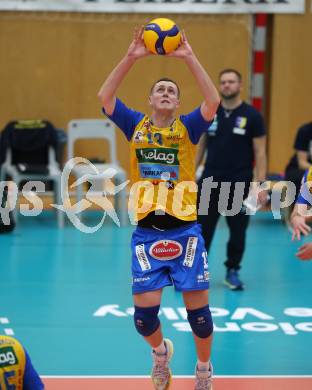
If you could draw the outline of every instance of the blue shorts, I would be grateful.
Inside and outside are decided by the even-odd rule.
[[[205,290],[209,288],[209,272],[208,267],[207,254],[201,232],[201,226],[195,222],[181,227],[164,231],[160,231],[148,228],[137,227],[132,236],[132,290],[133,294],[141,293],[149,291],[157,290],[169,285],[173,285],[177,291]]]

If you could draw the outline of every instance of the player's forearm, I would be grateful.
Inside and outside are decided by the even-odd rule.
[[[135,61],[135,58],[126,55],[114,69],[107,78],[101,87],[98,93],[98,97],[101,103],[105,110],[108,114],[112,114],[115,106],[116,97],[116,93],[118,88]]]
[[[310,168],[311,167],[311,163],[310,163],[307,161],[300,161],[299,159],[299,164],[298,164],[300,169],[302,170],[306,170]]]
[[[206,120],[212,120],[215,114],[220,103],[220,100],[218,92],[214,84],[209,76],[194,54],[188,56],[184,59],[187,65],[194,77],[201,91],[204,98],[204,102],[203,113]]]
[[[257,152],[255,156],[255,175],[254,180],[257,181],[264,181],[266,180],[267,162],[266,157],[266,153],[264,152]]]

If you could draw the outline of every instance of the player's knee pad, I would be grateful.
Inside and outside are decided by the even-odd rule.
[[[199,337],[200,338],[206,338],[210,336],[212,334],[213,330],[213,323],[209,305],[207,305],[203,307],[198,309],[192,310],[187,310],[188,315],[187,317],[190,325],[195,335]]]
[[[146,337],[152,335],[158,328],[160,324],[159,317],[158,319],[158,314],[160,306],[146,307],[141,307],[135,306],[134,319],[135,326],[137,330],[141,335]]]

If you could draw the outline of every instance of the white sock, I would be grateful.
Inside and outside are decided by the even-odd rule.
[[[166,347],[164,343],[164,340],[162,340],[161,344],[157,347],[152,349],[156,352],[157,355],[165,355],[167,351]]]
[[[209,371],[209,361],[207,362],[201,362],[199,359],[197,362],[197,367],[199,371]]]

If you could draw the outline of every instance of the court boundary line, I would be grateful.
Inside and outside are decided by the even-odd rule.
[[[39,375],[43,378],[50,379],[126,379],[131,378],[135,379],[137,378],[141,379],[150,378],[150,375],[119,375],[121,376],[116,375],[90,376],[79,375],[75,376],[67,375],[61,376]],[[312,375],[214,375],[214,378],[264,378],[262,379],[269,378],[312,378]],[[194,378],[194,375],[173,375],[173,378]]]

